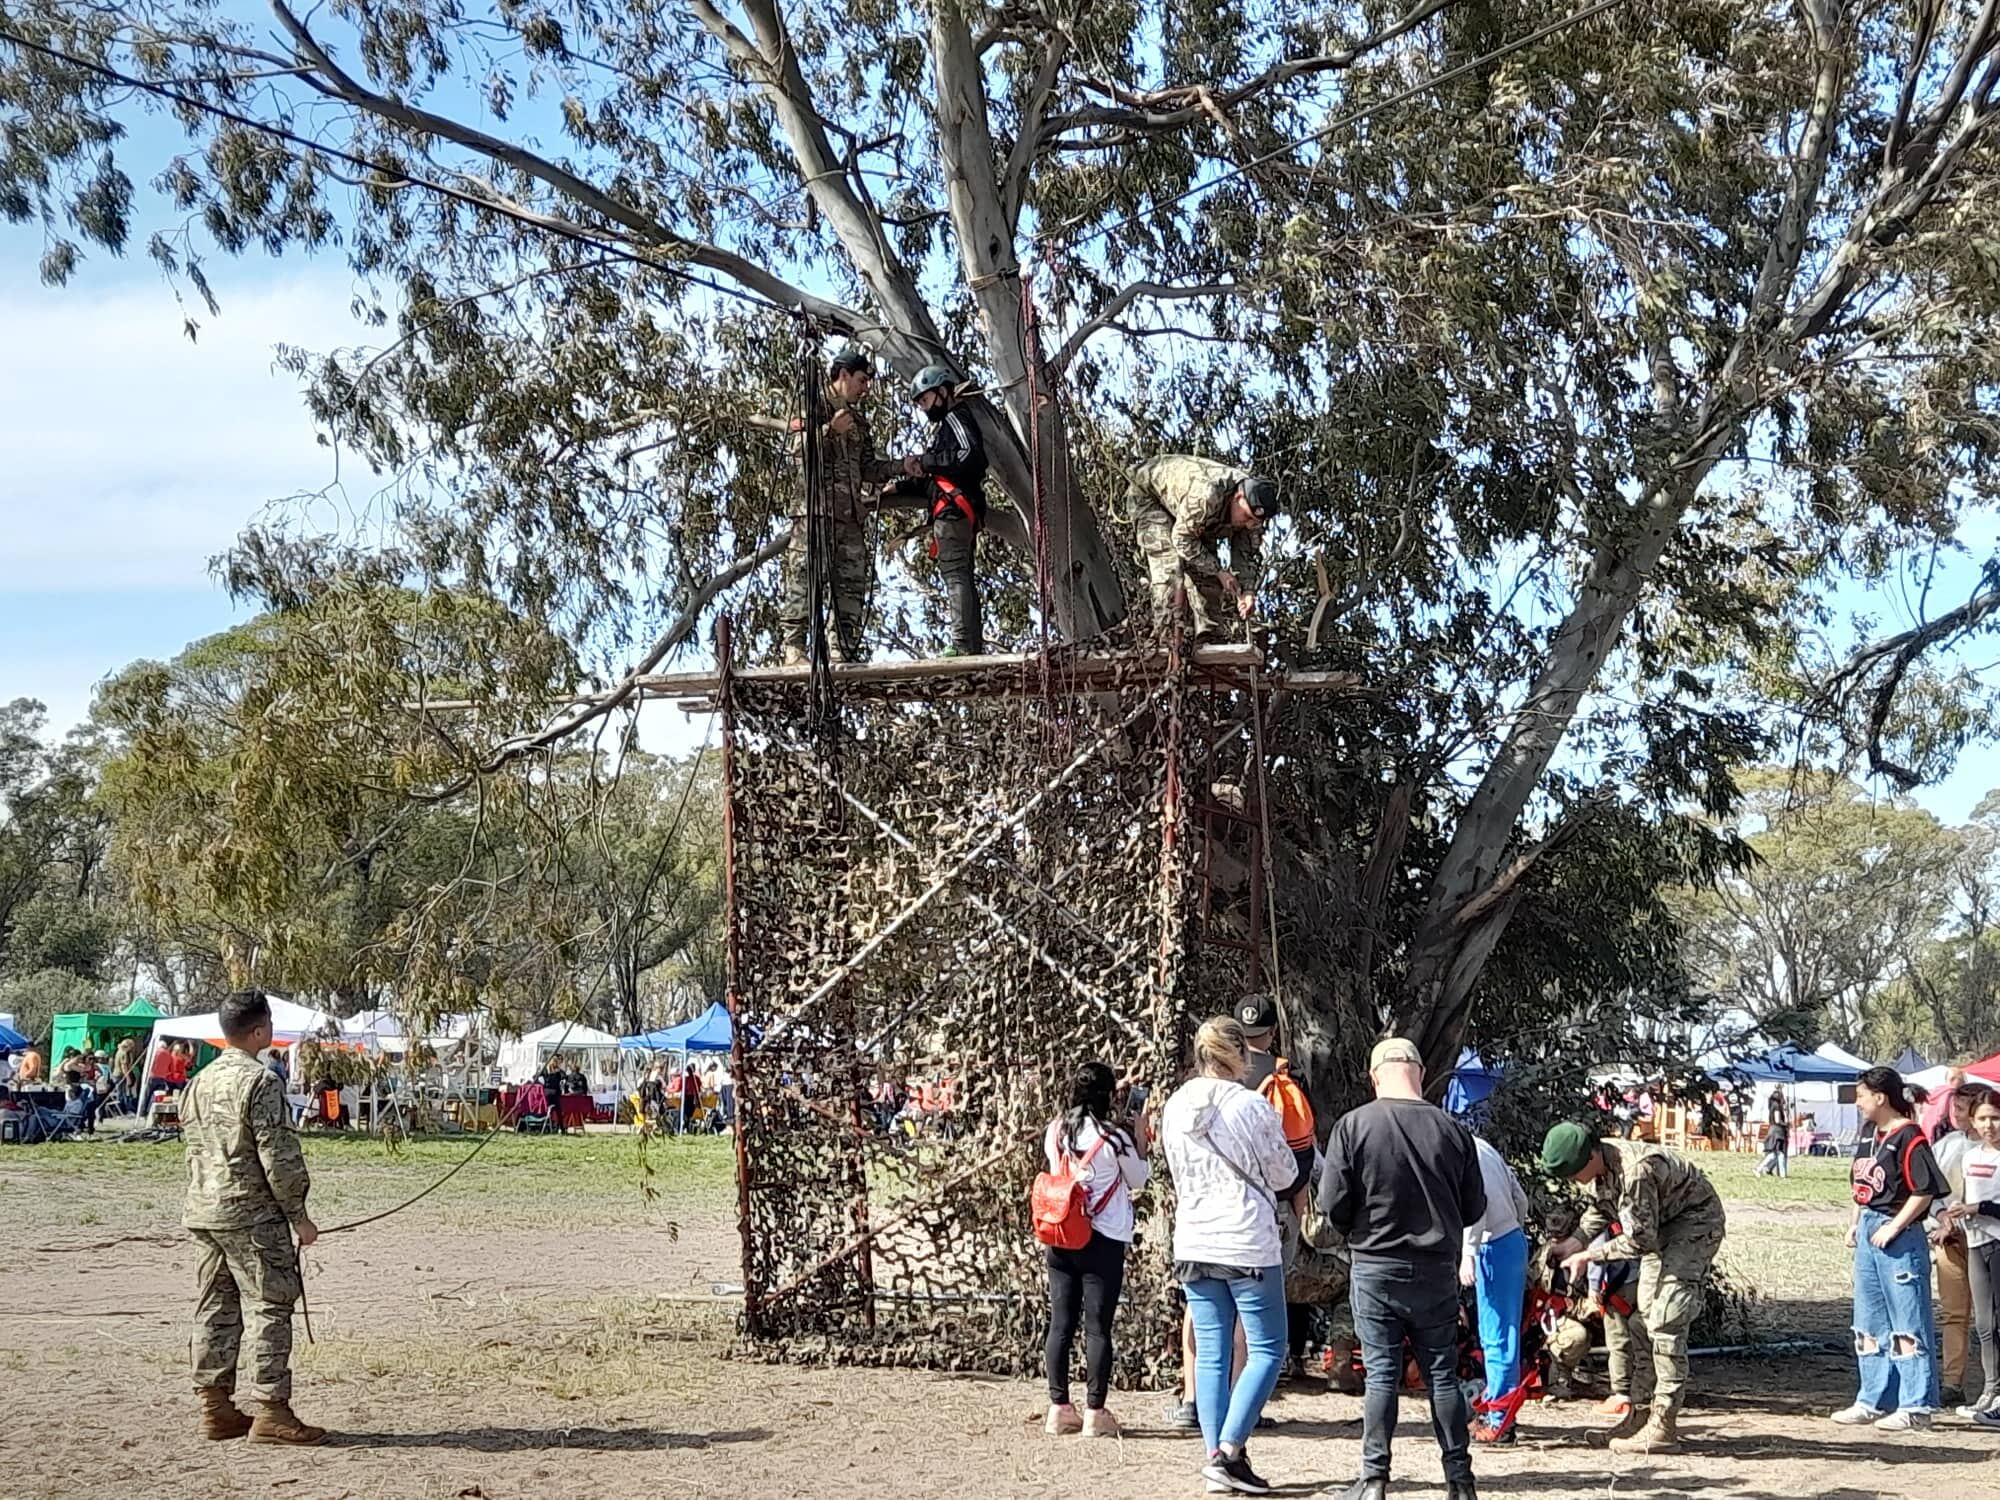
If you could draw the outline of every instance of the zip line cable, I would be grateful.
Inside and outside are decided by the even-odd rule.
[[[1289,156],[1375,114],[1418,97],[1622,5],[1627,0],[1599,0],[1595,4],[1561,18],[1431,78],[1340,117],[1308,135],[1242,163],[1219,176],[1154,203],[1146,208],[1074,237],[1065,229],[1049,229],[1034,236],[1036,244],[1050,239],[1068,246],[1086,245],[1170,207],[1242,177],[1262,166]]]

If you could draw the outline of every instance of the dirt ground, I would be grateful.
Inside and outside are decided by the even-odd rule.
[[[647,1178],[626,1144],[536,1141],[511,1143],[405,1215],[326,1243],[307,1258],[314,1344],[299,1340],[298,1406],[342,1434],[339,1445],[304,1453],[199,1442],[183,1368],[189,1251],[176,1229],[179,1153],[171,1147],[110,1144],[0,1151],[0,1499],[94,1491],[320,1500],[659,1495],[1065,1497],[1117,1500],[1202,1494],[1196,1442],[1162,1431],[1157,1393],[1116,1394],[1129,1434],[1118,1443],[1044,1438],[1034,1383],[906,1373],[774,1367],[727,1358],[738,1239],[728,1205],[726,1153],[709,1145],[654,1153]],[[1930,1434],[1892,1438],[1831,1427],[1824,1414],[1851,1397],[1851,1360],[1796,1352],[1776,1359],[1703,1358],[1685,1455],[1619,1459],[1586,1446],[1587,1407],[1547,1405],[1526,1414],[1520,1446],[1477,1455],[1486,1492],[1652,1500],[1701,1494],[1756,1499],[2000,1496],[2000,1438],[1947,1420]],[[1845,1326],[1839,1211],[1811,1202],[1733,1204],[1732,1270],[1761,1288],[1756,1314],[1769,1338]],[[1293,1392],[1272,1408],[1279,1425],[1253,1444],[1258,1466],[1290,1496],[1346,1483],[1358,1465],[1359,1402],[1323,1392]],[[388,1205],[430,1180],[450,1149],[386,1164],[377,1151],[313,1145],[323,1222]],[[1406,1400],[1397,1492],[1443,1493],[1424,1415]]]

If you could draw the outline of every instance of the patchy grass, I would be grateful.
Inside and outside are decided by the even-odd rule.
[[[638,1136],[520,1136],[508,1133],[496,1137],[457,1175],[408,1212],[409,1220],[439,1227],[475,1227],[501,1219],[527,1227],[648,1225],[674,1212],[724,1208],[733,1199],[734,1146],[727,1137],[644,1139]],[[51,1194],[75,1206],[78,1224],[160,1227],[177,1224],[186,1185],[183,1155],[178,1145],[104,1139],[12,1149],[0,1155],[0,1217],[9,1216],[8,1203],[36,1202],[46,1211]],[[411,1140],[392,1149],[371,1137],[308,1135],[302,1139],[314,1180],[312,1211],[322,1227],[383,1211],[422,1191],[468,1155],[478,1138]]]
[[[1845,1212],[1852,1206],[1848,1188],[1850,1164],[1845,1158],[1792,1158],[1789,1178],[1756,1176],[1758,1157],[1735,1153],[1698,1153],[1688,1157],[1710,1177],[1725,1200],[1748,1203],[1816,1205]]]

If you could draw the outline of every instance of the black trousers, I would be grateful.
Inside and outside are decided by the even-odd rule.
[[[1457,1376],[1458,1285],[1455,1265],[1447,1260],[1423,1265],[1356,1259],[1351,1269],[1350,1296],[1356,1332],[1362,1347],[1366,1375],[1362,1467],[1363,1476],[1388,1479],[1407,1339],[1429,1388],[1433,1428],[1448,1481],[1470,1478],[1469,1405]]]
[[[1122,1286],[1127,1244],[1094,1231],[1091,1240],[1081,1249],[1070,1251],[1049,1247],[1046,1252],[1050,1288],[1051,1318],[1045,1353],[1051,1404],[1064,1405],[1070,1401],[1070,1360],[1080,1318],[1085,1332],[1087,1408],[1100,1410],[1105,1404],[1112,1369],[1112,1326]]]
[[[1968,1264],[1976,1332],[1984,1382],[1983,1395],[2000,1394],[2000,1243],[1973,1245],[1969,1247]]]

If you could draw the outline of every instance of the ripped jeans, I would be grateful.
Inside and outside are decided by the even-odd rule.
[[[1931,1249],[1921,1219],[1907,1228],[1885,1250],[1876,1248],[1869,1237],[1889,1222],[1889,1216],[1865,1209],[1860,1216],[1854,1266],[1854,1340],[1860,1376],[1859,1403],[1882,1414],[1901,1409],[1917,1412],[1935,1412],[1941,1404],[1935,1311],[1931,1291]]]

